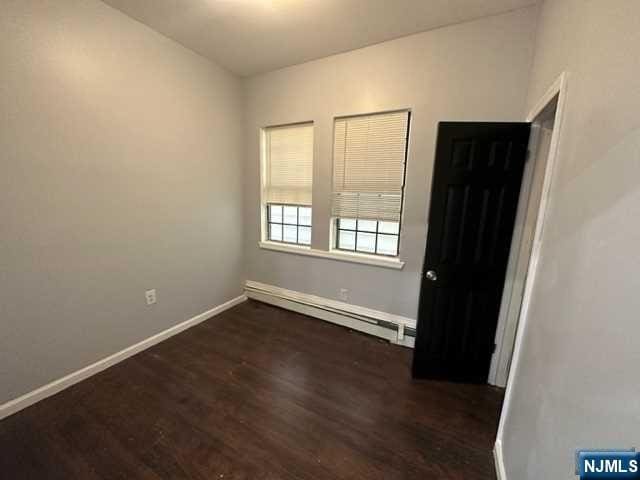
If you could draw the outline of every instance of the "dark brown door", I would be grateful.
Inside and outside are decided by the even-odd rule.
[[[494,345],[494,339],[527,149],[530,127],[528,123],[441,122],[439,126],[430,207],[428,231],[413,366],[414,377],[481,383],[486,382]]]

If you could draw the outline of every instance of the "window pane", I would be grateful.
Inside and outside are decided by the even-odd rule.
[[[311,243],[311,227],[307,227],[302,226],[298,227],[298,243],[306,245],[310,245]]]
[[[394,235],[378,235],[378,249],[377,253],[385,255],[391,255],[396,256],[398,252],[398,236]]]
[[[282,223],[282,206],[280,205],[270,205],[268,211],[269,209],[269,221],[272,222],[278,223]]]
[[[358,251],[370,253],[375,253],[375,243],[376,235],[371,233],[365,233],[359,232],[357,238],[357,245],[356,250]]]
[[[376,227],[377,221],[373,220],[358,220],[358,230],[361,231],[376,232]]]
[[[284,225],[283,228],[283,240],[286,242],[296,243],[297,241],[297,228],[296,226]]]
[[[297,224],[297,208],[299,207],[293,206],[284,206],[284,221],[283,223],[293,224],[293,225]]]
[[[299,207],[299,224],[302,225],[307,225],[311,226],[312,222],[312,209],[309,207]]]
[[[378,226],[379,230],[378,230],[380,233],[399,234],[399,222],[392,222],[380,221]]]
[[[282,241],[282,225],[278,224],[269,224],[269,239],[272,240],[278,241]]]
[[[356,221],[357,220],[353,219],[340,218],[339,221],[339,228],[344,229],[356,230]]]
[[[339,230],[338,244],[338,248],[343,249],[351,250],[355,250],[355,232],[349,231]]]

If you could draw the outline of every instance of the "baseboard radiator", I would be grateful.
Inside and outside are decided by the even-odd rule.
[[[245,287],[247,297],[311,316],[385,339],[395,344],[413,348],[416,334],[415,320],[396,315],[313,295],[303,293],[253,281],[247,281]]]

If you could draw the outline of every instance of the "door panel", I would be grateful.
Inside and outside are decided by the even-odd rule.
[[[529,137],[529,123],[495,123],[441,122],[439,126],[432,189],[424,272],[433,271],[436,278],[430,279],[423,276],[413,368],[414,377],[434,378],[484,383],[488,373],[506,268]]]

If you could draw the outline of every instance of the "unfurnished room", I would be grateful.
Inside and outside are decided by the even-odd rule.
[[[640,479],[640,253],[640,0],[0,0],[0,480],[205,480],[260,479],[283,480],[539,480]]]

